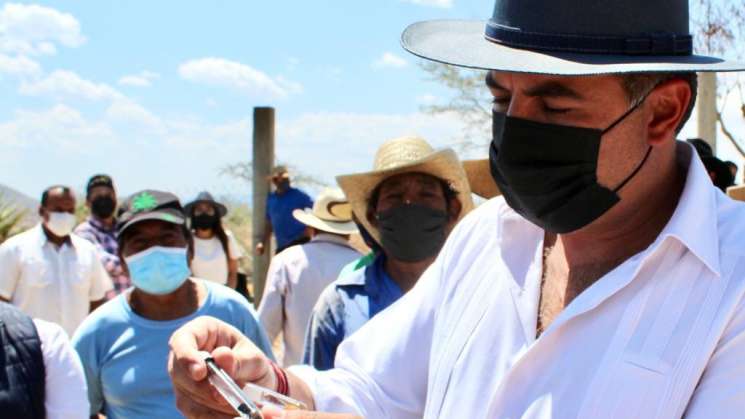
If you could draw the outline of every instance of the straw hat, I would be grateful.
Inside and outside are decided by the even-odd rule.
[[[735,200],[741,201],[745,201],[745,185],[742,185],[738,186],[732,186],[728,188],[727,189],[727,195],[731,198]]]
[[[463,167],[454,151],[450,148],[436,151],[423,139],[416,137],[403,137],[390,140],[381,145],[376,154],[372,171],[356,174],[337,176],[337,181],[345,193],[358,220],[373,237],[377,242],[381,241],[378,229],[370,224],[367,218],[368,203],[370,196],[377,186],[387,178],[404,173],[424,173],[446,181],[456,192],[462,207],[459,220],[474,207],[471,197],[471,190]]]
[[[466,173],[471,190],[473,193],[483,198],[488,199],[501,195],[501,193],[491,174],[489,159],[479,159],[477,160],[467,160],[463,161],[463,167]]]
[[[312,211],[310,208],[302,209],[295,209],[292,214],[295,219],[302,223],[315,229],[334,234],[347,235],[358,232],[358,230],[352,219],[351,207],[342,190],[338,188],[325,188],[314,203]]]

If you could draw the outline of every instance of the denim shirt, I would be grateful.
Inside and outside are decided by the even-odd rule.
[[[323,291],[311,315],[305,346],[304,363],[314,366],[317,370],[326,370],[333,367],[337,348],[341,342],[359,329],[370,319],[399,299],[404,294],[399,286],[384,270],[385,257],[381,252],[367,266],[355,270],[345,268],[339,278]],[[358,264],[357,260],[352,264]]]

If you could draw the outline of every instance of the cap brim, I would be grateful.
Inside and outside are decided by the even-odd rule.
[[[185,225],[185,219],[181,216],[176,214],[175,210],[172,212],[168,210],[160,210],[162,211],[144,213],[140,215],[135,216],[117,230],[117,235],[121,235],[125,230],[138,223],[150,220],[158,220],[174,224],[181,225]]]
[[[475,20],[436,20],[414,23],[404,30],[401,41],[403,48],[415,55],[432,61],[464,67],[477,69],[540,74],[561,75],[584,75],[659,72],[724,72],[745,70],[745,64],[716,58],[696,55],[684,56],[636,56],[540,52],[513,48],[498,44],[487,40],[484,35],[486,22]]]
[[[344,222],[337,222],[322,220],[313,214],[308,210],[295,209],[292,214],[294,218],[305,225],[325,232],[343,235],[349,235],[358,232],[358,229],[353,221]]]

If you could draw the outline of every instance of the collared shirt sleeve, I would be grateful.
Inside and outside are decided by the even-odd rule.
[[[89,404],[87,396],[86,380],[80,359],[70,343],[66,334],[62,328],[56,324],[39,320],[34,320],[42,345],[46,379],[45,406],[48,419],[84,418],[89,416]]]
[[[426,400],[429,365],[436,311],[443,292],[443,276],[441,270],[444,251],[419,280],[414,288],[391,306],[373,318],[339,346],[333,370],[320,372],[308,366],[295,366],[290,369],[311,387],[317,411],[350,412],[369,418],[386,418],[413,419],[422,417]]]
[[[708,363],[688,406],[685,418],[690,419],[706,419],[710,418],[727,419],[742,418],[745,410],[745,301],[741,301],[734,316],[727,327]]]
[[[265,290],[258,311],[258,315],[270,341],[274,340],[283,328],[284,310],[284,301],[287,289],[287,277],[288,273],[281,256],[276,256],[271,260],[267,275]]]
[[[103,299],[106,295],[107,292],[113,289],[113,284],[111,278],[101,262],[97,253],[94,248],[93,262],[91,284],[89,295],[90,301],[95,301]]]
[[[0,245],[0,297],[9,300],[11,300],[15,291],[16,285],[20,276],[20,262],[18,259],[17,248],[12,241],[6,241],[4,244]]]
[[[320,371],[328,370],[334,367],[334,361],[337,349],[345,337],[342,323],[338,317],[340,313],[344,312],[342,303],[337,297],[335,290],[335,284],[332,283],[322,294],[311,314],[305,340],[305,351],[303,359],[304,364],[312,365],[316,369]]]

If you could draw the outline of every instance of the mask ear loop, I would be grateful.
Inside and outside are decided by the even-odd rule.
[[[639,172],[651,153],[652,149],[652,146],[649,146],[647,151],[643,159],[626,179],[618,186],[612,191],[616,193],[622,188]]]

